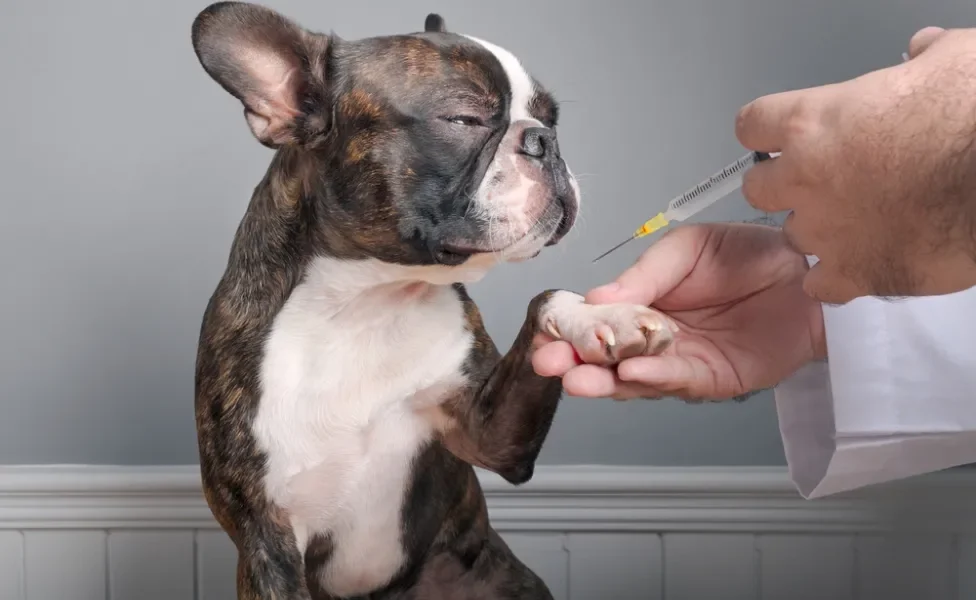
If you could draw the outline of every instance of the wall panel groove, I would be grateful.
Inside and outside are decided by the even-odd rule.
[[[651,468],[541,467],[532,482],[516,488],[484,474],[483,484],[493,522],[518,556],[547,582],[557,600],[798,600],[828,597],[838,600],[962,600],[976,597],[976,473],[946,474],[839,498],[805,501],[797,497],[783,471],[771,469],[657,469]],[[86,467],[0,468],[0,600],[234,600],[236,549],[214,521],[201,495],[196,467],[122,469]]]

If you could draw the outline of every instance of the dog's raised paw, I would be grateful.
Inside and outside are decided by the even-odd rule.
[[[552,337],[569,342],[584,362],[607,366],[615,364],[627,358],[660,354],[671,345],[678,330],[677,323],[660,312],[644,306],[626,303],[597,305],[586,304],[581,296],[568,292],[556,292],[545,305],[540,315],[540,326]]]

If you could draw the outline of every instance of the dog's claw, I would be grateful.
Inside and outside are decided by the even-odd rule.
[[[616,344],[616,339],[614,335],[613,330],[609,325],[600,325],[595,330],[594,334],[598,340],[602,343],[604,351],[607,357],[612,360],[614,358],[614,354],[613,350]]]
[[[584,363],[612,365],[633,357],[660,354],[672,344],[677,330],[668,317],[645,306],[624,304],[608,305],[589,305],[568,298],[549,307],[548,320],[544,321],[546,330],[571,343]]]
[[[649,315],[640,315],[637,320],[647,342],[647,347],[645,352],[650,352],[653,356],[662,352],[673,342],[674,335],[678,330],[677,325],[670,320],[661,320]]]
[[[658,331],[659,325],[655,322],[649,318],[645,316],[640,316],[637,320],[639,327],[645,335],[653,334],[651,333]]]
[[[612,348],[617,345],[617,339],[613,337],[613,330],[607,325],[602,325],[596,329],[596,337],[609,348]]]
[[[596,337],[609,348],[616,346],[616,340],[612,328],[607,325],[599,325],[595,332]]]

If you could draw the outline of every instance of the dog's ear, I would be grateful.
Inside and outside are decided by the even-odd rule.
[[[306,30],[276,12],[261,6],[242,2],[218,2],[204,9],[192,23],[192,41],[194,50],[205,71],[227,91],[244,104],[246,120],[256,138],[263,144],[272,148],[301,141],[311,120],[304,114],[310,97],[325,95],[324,64],[329,38]]]
[[[424,28],[425,32],[440,32],[442,33],[447,31],[445,21],[439,14],[431,13],[426,18]]]

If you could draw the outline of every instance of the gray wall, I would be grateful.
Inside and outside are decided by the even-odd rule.
[[[222,270],[234,229],[271,155],[249,136],[238,105],[204,74],[192,54],[188,27],[203,1],[5,0],[0,6],[0,111],[4,143],[0,147],[0,269],[5,277],[0,302],[0,463],[189,463],[197,460],[192,417],[192,381],[196,336],[203,307]],[[346,2],[282,0],[268,2],[310,27],[350,37],[418,30],[428,11],[441,11],[451,29],[484,37],[512,49],[565,103],[560,145],[581,178],[585,204],[579,229],[564,244],[530,263],[502,268],[473,288],[490,329],[502,347],[511,342],[530,296],[546,286],[584,291],[611,278],[646,245],[636,244],[591,267],[590,259],[661,207],[670,197],[740,155],[731,124],[738,107],[759,94],[847,78],[897,61],[911,33],[922,25],[974,25],[973,0],[823,0],[653,0],[644,2],[397,0]],[[783,459],[770,397],[760,397],[744,405],[686,406],[673,401],[620,403],[569,398],[562,407],[542,459],[546,463],[780,464]],[[755,216],[737,195],[702,218],[740,220]]]

